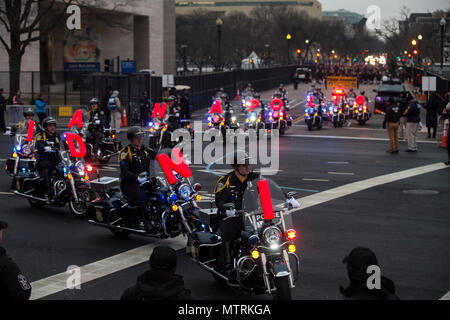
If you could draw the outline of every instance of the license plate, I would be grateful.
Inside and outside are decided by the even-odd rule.
[[[261,221],[265,221],[264,214],[257,214],[256,216],[255,214],[256,220],[257,222]],[[281,219],[281,213],[279,212],[274,212],[275,219]]]

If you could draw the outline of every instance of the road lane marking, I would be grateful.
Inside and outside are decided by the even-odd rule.
[[[314,179],[306,178],[302,178],[303,181],[307,181],[320,182],[330,182],[330,180],[328,179]]]
[[[447,291],[447,295],[446,293],[442,298],[441,296],[440,300],[450,300],[450,291],[448,293]]]
[[[334,139],[353,140],[374,141],[389,141],[389,139],[387,138],[378,138],[360,137],[340,136],[330,136],[310,135],[299,135],[287,134],[284,136],[288,137],[301,138],[309,138],[330,139]],[[416,142],[421,143],[436,144],[436,141],[418,141]]]
[[[340,164],[347,165],[350,163],[346,161],[340,161],[342,162],[336,161],[332,161],[330,162],[329,160],[328,164]]]
[[[149,257],[154,247],[161,245],[167,245],[176,250],[185,249],[186,239],[180,236],[173,239],[160,240],[153,243],[130,250],[108,258],[86,265],[81,267],[82,275],[82,284],[123,270],[139,264],[148,262]],[[381,176],[360,181],[297,199],[301,204],[301,208],[290,210],[291,213],[311,207],[333,200],[353,194],[357,192],[385,184],[444,169],[449,169],[442,163],[437,163]],[[32,283],[32,300],[39,299],[66,290],[67,286],[66,282],[70,274],[63,272]]]
[[[321,191],[316,190],[306,189],[298,188],[294,188],[290,187],[280,186],[281,189],[291,190],[298,191],[314,193],[317,193]]]
[[[301,208],[294,209],[290,211],[291,213],[324,203],[362,191],[382,185],[417,176],[433,172],[444,169],[449,169],[449,167],[442,163],[437,163],[428,165],[384,175],[348,184],[328,190],[312,195],[297,199],[301,204]]]
[[[176,238],[157,241],[113,256],[81,267],[81,285],[88,282],[98,279],[119,271],[144,263],[148,263],[149,258],[155,247],[161,245],[165,245],[169,246],[175,250],[179,250],[186,247],[186,238],[181,236],[176,237]],[[30,300],[36,300],[63,291],[67,289],[67,279],[69,278],[70,274],[63,272],[31,283],[32,289]]]
[[[328,174],[333,175],[356,175],[353,173],[337,172],[328,172]]]
[[[0,195],[14,195],[14,193],[10,192],[0,192]]]

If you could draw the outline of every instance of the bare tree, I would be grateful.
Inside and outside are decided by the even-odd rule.
[[[24,56],[26,49],[31,43],[45,38],[64,16],[68,7],[74,1],[70,0],[55,1],[57,0],[42,1],[40,0],[0,0],[0,21],[6,31],[6,35],[0,33],[0,41],[7,52],[9,57],[10,85],[10,92],[15,92],[20,89],[20,74],[23,54]]]

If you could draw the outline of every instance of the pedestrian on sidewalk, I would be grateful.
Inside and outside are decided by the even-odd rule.
[[[407,118],[402,114],[406,111],[408,103],[404,93],[402,93],[400,94],[400,98],[401,116],[399,122],[399,129],[398,134],[399,140],[405,141],[405,134],[407,122]]]
[[[395,103],[394,98],[389,98],[389,104],[386,109],[385,118],[383,124],[383,128],[386,129],[386,124],[387,122],[387,127],[390,144],[390,149],[386,152],[395,154],[398,153],[398,148],[399,142],[398,140],[399,122],[401,115],[401,103],[399,102]]]
[[[0,301],[21,300],[28,300],[31,294],[31,286],[27,279],[22,273],[16,263],[6,254],[6,250],[0,246]],[[0,244],[2,241],[3,231],[8,228],[8,224],[4,221],[0,221]]]
[[[21,97],[21,91],[19,90],[15,93],[17,94],[13,97],[12,104],[15,105],[22,105],[24,104]]]
[[[403,114],[407,119],[406,133],[408,142],[408,148],[406,152],[418,152],[417,139],[417,135],[419,128],[421,108],[417,101],[410,95],[408,98],[408,104],[407,108]]]
[[[147,125],[149,120],[149,116],[151,108],[151,100],[147,93],[146,89],[145,92],[144,90],[140,99],[140,122],[142,127],[148,126]]]
[[[47,102],[42,94],[38,94],[38,96],[35,102],[36,110],[36,114],[38,115],[40,124],[42,124],[42,121],[47,117],[46,108]]]
[[[183,278],[179,275],[175,274],[177,263],[177,259],[175,250],[167,246],[159,246],[154,249],[150,259],[150,269],[138,277],[136,285],[126,290],[122,295],[121,300],[191,300],[190,291],[185,288]]]
[[[0,88],[0,129],[2,132],[6,132],[5,119],[6,104],[6,100],[3,96],[4,91],[3,88]]]
[[[367,248],[358,247],[353,249],[348,256],[344,258],[343,263],[346,264],[347,274],[350,283],[347,288],[340,286],[339,290],[343,295],[345,300],[399,300],[399,299],[395,292],[396,290],[395,285],[393,281],[381,275],[379,281],[380,288],[372,288],[368,286],[373,282],[368,278],[372,276],[373,270],[371,273],[369,267],[379,267],[377,258],[373,251]]]
[[[105,128],[108,129],[110,128],[111,120],[111,111],[109,107],[109,100],[111,97],[113,93],[113,89],[110,87],[108,87],[102,99],[102,103],[101,108],[105,115]]]
[[[438,120],[438,115],[440,103],[437,94],[433,92],[429,100],[425,106],[426,111],[427,109],[426,118],[426,124],[428,131],[428,136],[429,140],[431,138],[436,139],[437,124]],[[433,129],[433,134],[431,137],[431,132]]]
[[[115,90],[112,94],[109,100],[109,109],[111,113],[111,128],[116,131],[117,134],[121,133],[120,132],[121,125],[122,111],[121,102],[119,98],[119,91]]]
[[[442,116],[444,120],[449,120],[450,122],[450,102],[449,102],[446,107],[447,108],[444,108],[442,112]],[[449,160],[445,162],[446,165],[450,165],[450,141],[447,141],[447,146],[448,158]]]

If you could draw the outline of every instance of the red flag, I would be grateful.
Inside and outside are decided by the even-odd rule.
[[[27,140],[28,142],[32,142],[33,140],[34,132],[35,122],[31,120],[30,120],[28,125]]]
[[[156,157],[167,178],[170,184],[174,184],[178,181],[172,171],[173,170],[182,175],[183,177],[188,178],[192,176],[189,166],[187,165],[181,152],[178,148],[172,150],[172,154],[175,158],[176,162],[173,161],[170,157],[165,154],[161,154]]]
[[[249,112],[250,112],[254,111],[252,110],[258,108],[260,104],[260,102],[258,100],[254,99],[252,99],[251,102],[251,104],[249,108]]]
[[[212,114],[214,114],[216,112],[220,114],[222,114],[222,109],[221,102],[219,100],[215,100],[215,101],[209,113]]]
[[[79,135],[71,133],[65,133],[67,143],[69,147],[72,157],[83,158],[86,154],[86,149],[85,144],[81,137]],[[79,151],[75,148],[74,140],[78,143],[79,149]]]
[[[156,118],[156,116],[159,116],[160,118],[164,118],[167,106],[167,103],[163,103],[162,108],[160,104],[161,103],[156,103],[153,110],[152,117],[152,118]]]
[[[81,109],[79,110],[77,110],[73,116],[68,126],[68,128],[72,128],[75,125],[82,129],[83,125],[83,114]]]
[[[268,182],[267,180],[259,180],[258,183],[258,188],[259,192],[265,220],[271,220],[275,218],[270,192]]]
[[[271,103],[271,107],[274,111],[278,111],[282,108],[283,104],[282,100],[280,99],[274,99]]]

